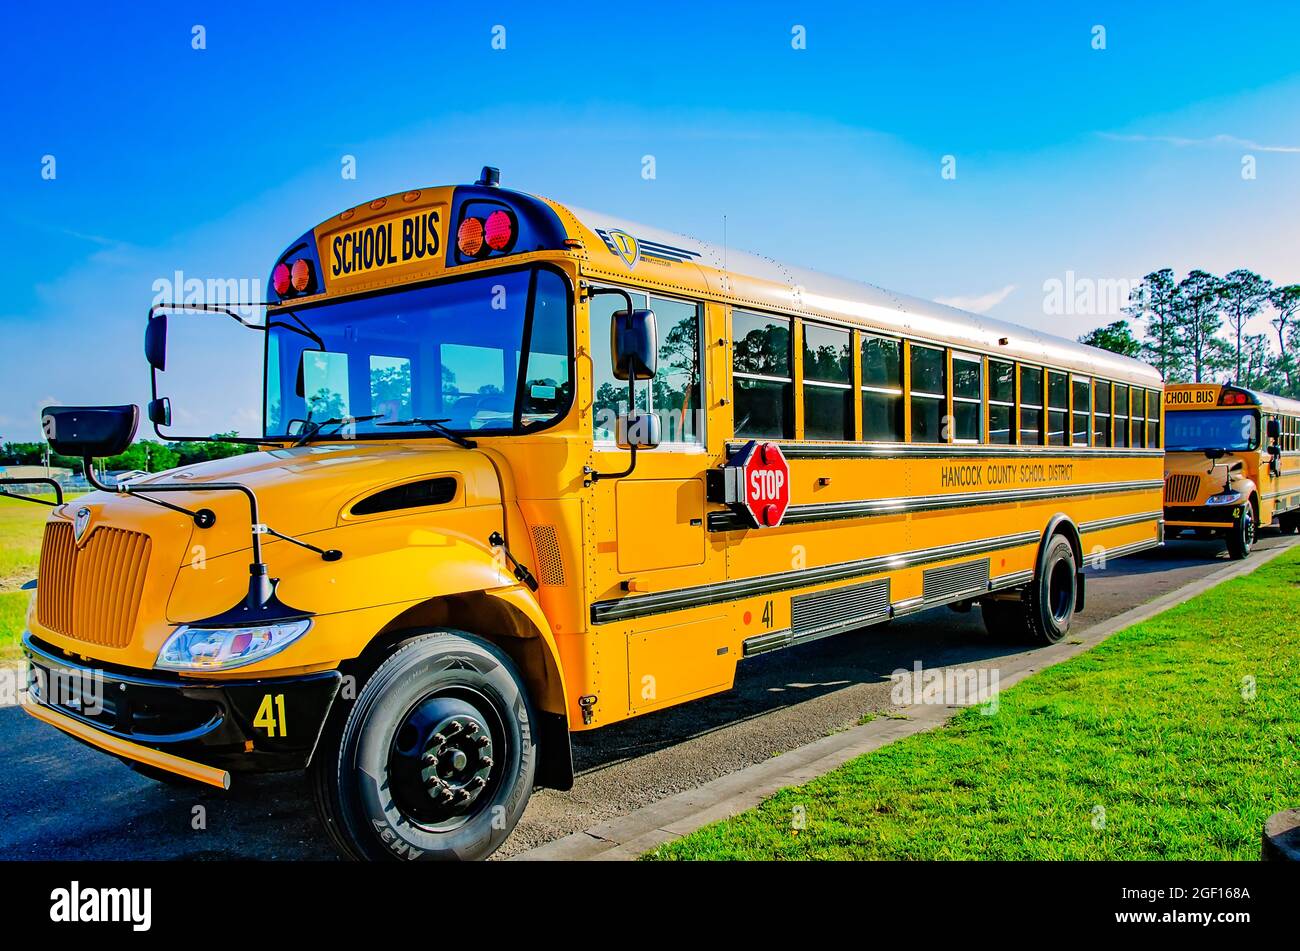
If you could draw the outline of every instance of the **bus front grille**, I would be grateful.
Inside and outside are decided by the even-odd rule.
[[[1165,504],[1183,504],[1195,501],[1199,493],[1200,479],[1198,475],[1184,474],[1172,474],[1166,477],[1165,488]]]
[[[123,647],[129,643],[142,594],[151,545],[148,535],[105,526],[96,527],[82,547],[76,546],[71,523],[54,521],[47,524],[38,569],[37,618],[42,625],[64,636],[100,646]]]

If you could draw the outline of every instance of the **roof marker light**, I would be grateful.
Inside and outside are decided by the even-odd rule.
[[[293,262],[290,273],[290,280],[293,287],[299,293],[305,292],[311,287],[313,278],[311,263],[306,258],[300,258]]]
[[[508,248],[514,237],[514,223],[509,213],[499,209],[490,213],[486,220],[485,231],[486,244],[494,251],[502,251]]]
[[[484,224],[482,218],[468,217],[463,220],[458,229],[457,245],[461,253],[469,257],[477,257],[484,248]]]
[[[281,262],[274,267],[272,277],[272,282],[273,288],[278,296],[283,297],[288,293],[291,285],[291,276],[290,269],[285,263]]]

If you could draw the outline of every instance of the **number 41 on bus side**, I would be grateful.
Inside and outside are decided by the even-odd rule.
[[[283,694],[272,695],[266,694],[262,699],[253,722],[253,726],[265,730],[268,738],[283,737],[287,736],[287,724],[285,708],[285,698]]]

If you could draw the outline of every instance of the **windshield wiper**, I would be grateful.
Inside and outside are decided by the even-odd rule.
[[[451,418],[416,418],[388,421],[375,424],[379,426],[386,426],[423,425],[452,442],[466,449],[476,448],[476,442],[463,436],[444,425]]]
[[[309,421],[306,425],[303,432],[293,444],[294,447],[302,446],[318,435],[323,427],[331,425],[342,425],[379,419],[384,414],[371,414],[352,417],[332,417],[318,421]]]

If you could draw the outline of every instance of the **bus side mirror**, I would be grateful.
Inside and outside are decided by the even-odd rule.
[[[135,437],[139,420],[138,406],[129,404],[119,406],[73,407],[61,406],[47,407],[42,410],[42,426],[49,445],[58,454],[84,458],[101,458],[119,455],[129,447]]]
[[[615,312],[611,318],[611,356],[613,373],[616,379],[632,381],[652,379],[656,373],[658,349],[655,312],[647,309]]]
[[[616,426],[616,442],[621,449],[652,449],[659,446],[661,439],[660,419],[656,413],[635,410],[628,413],[619,414]]]
[[[150,422],[156,426],[167,427],[171,426],[171,409],[169,397],[152,399],[147,405],[147,414]]]
[[[1281,428],[1280,421],[1276,418],[1268,418],[1266,425],[1266,435],[1269,440],[1278,440],[1281,436]]]
[[[167,314],[155,314],[149,318],[146,329],[144,348],[147,361],[152,368],[158,371],[165,371],[167,338]]]

